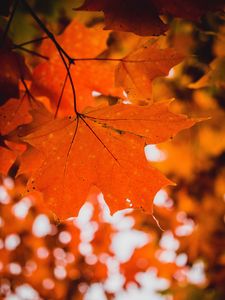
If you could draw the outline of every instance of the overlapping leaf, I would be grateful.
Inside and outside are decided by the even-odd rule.
[[[131,52],[131,53],[121,60],[116,72],[116,83],[122,86],[128,94],[128,98],[133,101],[144,100],[151,100],[152,82],[154,78],[167,75],[170,69],[181,61],[183,57],[176,50],[172,48],[160,49],[160,48],[156,40],[150,40],[137,49]]]
[[[100,11],[104,11],[105,17],[106,29],[109,29],[134,32],[139,35],[159,35],[166,31],[167,27],[160,18],[160,15],[165,14],[171,15],[175,17],[180,17],[188,19],[195,20],[208,11],[223,9],[224,5],[223,0],[209,1],[202,1],[187,0],[183,1],[175,0],[171,1],[161,0],[113,0],[86,0],[79,10]]]
[[[139,1],[133,0],[131,1],[127,0],[123,1],[117,0],[113,1],[97,0],[88,0],[81,6],[80,10],[100,11],[104,11],[105,17],[106,29],[110,29],[122,31],[130,31],[140,35],[157,35],[161,34],[166,30],[167,26],[162,22],[157,13],[157,11],[150,1],[146,0]]]
[[[112,62],[102,62],[90,60],[85,61],[86,58],[94,58],[102,53],[106,48],[106,43],[109,33],[97,28],[88,28],[74,20],[58,38],[57,40],[62,43],[65,51],[73,58],[82,59],[82,61],[75,61],[75,65],[71,65],[71,75],[73,79],[76,90],[76,98],[78,111],[82,111],[87,106],[96,106],[96,100],[92,93],[94,90],[105,95],[122,96],[122,89],[114,87],[114,78],[115,64]],[[67,72],[63,63],[57,51],[51,41],[44,41],[41,49],[41,53],[49,57],[49,61],[38,65],[34,70],[33,93],[41,95],[47,95],[52,101],[53,107],[57,105],[59,99],[62,91],[63,83],[66,77]],[[63,94],[60,108],[64,115],[73,113],[74,100],[71,85],[68,79]]]
[[[6,175],[10,168],[16,160],[18,156],[22,154],[26,147],[25,145],[20,144],[20,140],[13,138],[15,134],[11,134],[14,130],[19,132],[19,126],[27,124],[32,121],[32,117],[29,110],[36,109],[39,113],[38,123],[43,115],[47,116],[47,111],[44,106],[41,102],[37,101],[31,97],[25,92],[21,99],[12,99],[8,100],[5,104],[0,107],[0,172],[5,175]],[[22,169],[32,169],[32,164],[28,162],[24,164],[24,159],[23,162]],[[35,126],[35,120],[33,120],[32,126]],[[26,127],[23,127],[23,133],[24,131]],[[27,151],[24,155],[27,157]],[[36,126],[40,126],[37,123]],[[37,160],[34,161],[37,162]]]

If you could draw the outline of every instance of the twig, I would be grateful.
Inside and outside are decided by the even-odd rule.
[[[41,20],[35,13],[29,5],[26,0],[20,0],[40,27],[46,34],[48,37],[54,44],[62,60],[67,72],[71,87],[73,96],[74,107],[74,111],[77,116],[78,114],[76,102],[76,93],[72,77],[68,65],[71,66],[69,65],[74,64],[74,59],[68,55],[68,54],[61,46],[57,41],[55,38],[54,34],[49,30]],[[65,57],[68,61],[68,64],[67,63],[65,59]]]
[[[32,50],[26,48],[20,45],[17,45],[15,44],[12,49],[18,49],[22,51],[26,52],[30,54],[46,60],[49,60],[49,57],[43,55],[39,53]]]
[[[33,39],[29,41],[21,43],[22,44],[15,45],[15,49],[17,47],[25,46],[30,44],[35,43],[42,41],[49,38],[47,37],[49,36],[43,36],[45,37],[41,37],[39,38]]]
[[[18,0],[15,0],[14,3],[13,10],[12,8],[12,13],[11,13],[5,29],[2,36],[0,46],[3,46],[4,43],[9,30],[11,24],[17,8],[18,4]]]
[[[61,46],[57,41],[55,38],[54,34],[50,31],[36,14],[33,10],[29,5],[26,0],[20,0],[29,12],[34,19],[38,24],[40,27],[47,35],[52,41],[55,45],[58,51],[59,51],[64,54],[70,64],[74,64],[74,59],[69,56],[68,54]]]

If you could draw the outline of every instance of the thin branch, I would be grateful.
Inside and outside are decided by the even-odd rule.
[[[34,101],[36,101],[36,100],[32,94],[31,93],[27,85],[25,80],[24,79],[22,75],[21,77],[21,81],[25,89],[25,92],[28,96],[28,98]]]
[[[26,8],[37,23],[40,27],[47,35],[52,41],[55,45],[58,50],[63,53],[68,60],[69,63],[72,64],[74,63],[74,59],[70,57],[60,45],[55,38],[54,34],[49,30],[41,20],[35,13],[31,7],[29,5],[26,0],[20,0]]]
[[[49,38],[47,37],[49,36],[45,36],[43,37],[42,37],[30,40],[31,41],[24,42],[20,44],[16,45],[13,46],[16,46],[12,49],[19,47],[28,45],[34,43],[42,41]]]
[[[67,73],[70,83],[72,91],[73,97],[74,110],[75,114],[79,115],[78,114],[76,100],[76,92],[72,77],[70,71],[70,65],[71,65],[69,62],[69,67],[67,64],[63,55],[59,49],[57,47],[57,49],[62,60],[67,71]]]
[[[48,29],[38,16],[35,13],[26,1],[27,0],[20,0],[27,9],[31,15],[43,31],[44,31],[54,44],[60,56],[67,71],[68,76],[70,83],[72,91],[74,104],[74,111],[77,116],[78,114],[76,102],[76,93],[72,77],[69,68],[72,63],[73,65],[74,63],[74,59],[70,57],[60,45],[55,38],[54,34],[50,31]],[[68,67],[65,57],[68,61],[69,67]]]
[[[25,48],[22,46],[18,45],[14,45],[13,49],[18,49],[22,51],[26,52],[30,54],[46,60],[49,60],[49,57],[43,55],[39,53],[29,49]]]
[[[31,94],[30,89],[29,89],[25,80],[22,75],[21,73],[21,77],[20,79],[25,89],[25,92],[23,98],[24,98],[26,94],[28,96],[28,100],[30,104],[32,109],[36,108],[35,107],[35,105],[40,107],[41,105],[39,101],[37,101],[35,97]]]
[[[17,60],[17,64],[19,69],[20,75],[20,79],[25,89],[25,94],[23,95],[26,95],[27,93],[29,101],[32,100],[35,102],[36,100],[30,92],[30,91],[26,83],[23,72],[23,68],[21,64],[21,61],[19,60]]]
[[[17,0],[14,1],[14,5],[12,11],[12,12],[8,21],[5,29],[2,36],[1,41],[1,45],[3,45],[5,41],[7,35],[10,28],[10,26],[11,24],[16,11],[18,4],[19,1]]]

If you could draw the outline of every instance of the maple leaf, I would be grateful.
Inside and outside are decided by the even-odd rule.
[[[224,7],[224,0],[209,1],[201,0],[200,1],[188,0],[181,1],[177,0],[170,1],[164,0],[91,0],[86,0],[78,10],[99,11],[103,11],[105,15],[105,21],[106,25],[105,29],[110,29],[124,31],[130,31],[140,35],[159,35],[166,31],[168,27],[164,24],[160,18],[161,14],[171,15],[175,17],[180,17],[192,20],[196,20],[201,16],[208,11],[217,10],[222,10]]]
[[[32,118],[29,112],[32,108],[32,104],[29,98],[25,95],[20,99],[11,99],[7,101],[4,105],[0,107],[0,133],[5,135],[14,130],[17,126],[31,122]]]
[[[15,161],[18,155],[22,153],[25,150],[24,145],[20,145],[15,143],[9,142],[10,138],[7,135],[19,125],[31,122],[31,117],[28,112],[30,108],[28,99],[25,95],[22,99],[11,99],[7,101],[4,105],[0,106],[0,172],[5,175],[6,175],[12,165]]]
[[[24,152],[26,148],[26,146],[22,144],[15,143],[11,141],[9,141],[7,137],[3,136],[0,133],[0,173],[4,175],[7,175],[11,167],[16,160],[16,158]]]
[[[0,173],[6,175],[8,172],[10,168],[16,159],[17,156],[16,153],[13,152],[6,143],[3,136],[0,135]]]
[[[43,156],[41,152],[34,148],[30,146],[28,146],[25,152],[20,155],[19,160],[19,168],[17,172],[17,176],[21,175],[22,174],[26,174],[26,176],[30,177],[35,170],[40,167],[43,161]]]
[[[70,72],[76,87],[76,101],[78,111],[82,111],[87,106],[96,106],[96,99],[92,94],[93,90],[102,94],[107,95],[122,97],[122,89],[115,87],[114,82],[115,63],[104,62],[95,60],[80,61],[75,59],[75,66],[70,66]],[[52,101],[53,106],[57,106],[62,90],[63,83],[66,77],[67,72],[61,58],[51,41],[45,40],[42,45],[41,50],[42,54],[50,57],[49,61],[38,65],[34,70],[33,77],[32,92],[37,95],[47,95]],[[64,49],[71,57],[84,59],[100,55],[106,48],[106,43],[109,33],[97,28],[87,28],[82,24],[74,20],[61,35],[57,37],[57,41],[63,44]],[[63,112],[63,115],[73,113],[74,109],[73,96],[71,86],[69,81],[67,81],[62,97],[60,107],[60,112]],[[103,82],[103,73],[104,75],[104,85]]]
[[[37,123],[33,120],[32,124],[38,126],[44,115],[48,115],[47,111],[42,103],[32,98],[27,90],[20,99],[9,99],[4,105],[0,106],[0,166],[1,164],[0,171],[2,174],[6,175],[10,168],[18,157],[23,153],[26,147],[25,145],[20,144],[20,140],[19,140],[17,135],[20,134],[20,130],[23,129],[23,134],[25,134],[26,125],[32,121],[32,116],[29,111],[36,109],[38,111],[37,115],[39,116]],[[28,151],[24,155],[25,157],[22,156],[22,169],[20,166],[20,170],[32,170],[33,166],[27,159],[27,155]],[[37,161],[38,154],[35,154],[35,161],[37,165],[38,159]],[[18,127],[23,124],[23,128]],[[30,125],[29,128],[30,131]]]
[[[180,62],[184,58],[176,50],[172,48],[160,49],[158,42],[154,40],[150,40],[137,49],[133,50],[130,54],[123,58],[117,68],[116,73],[116,83],[121,86],[123,86],[128,95],[129,100],[151,100],[152,84],[153,79],[160,76],[167,75],[169,71],[172,67]]]
[[[171,137],[182,129],[192,126],[196,122],[181,115],[176,115],[168,110],[168,102],[164,102],[142,107],[131,105],[119,104],[90,111],[88,113],[47,122],[23,138],[23,140],[44,153],[45,159],[40,167],[29,180],[28,189],[37,189],[43,192],[47,204],[59,217],[63,218],[77,214],[92,185],[96,186],[102,191],[109,206],[112,211],[128,207],[141,207],[148,212],[152,213],[152,200],[155,194],[161,187],[171,183],[157,170],[148,164],[144,155],[144,146],[149,143],[153,144],[161,142]],[[131,202],[126,202],[127,197]]]

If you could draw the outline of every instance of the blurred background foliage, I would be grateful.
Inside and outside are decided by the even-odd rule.
[[[224,271],[224,239],[225,235],[224,226],[224,194],[225,190],[224,183],[225,152],[224,119],[225,88],[224,84],[225,32],[225,21],[224,14],[213,14],[206,15],[196,24],[179,19],[172,20],[170,30],[167,35],[169,44],[177,48],[187,56],[185,60],[171,71],[168,78],[156,79],[153,93],[155,101],[162,99],[167,95],[175,98],[174,109],[179,112],[195,116],[209,117],[208,120],[178,136],[173,141],[158,146],[168,155],[166,160],[155,164],[177,183],[176,188],[170,189],[169,194],[174,201],[174,205],[178,211],[184,211],[196,224],[194,231],[190,236],[182,240],[181,245],[189,255],[189,264],[199,259],[204,261],[209,282],[207,287],[201,291],[191,288],[186,289],[188,294],[184,299],[222,299],[225,295],[223,286],[225,272]]]

